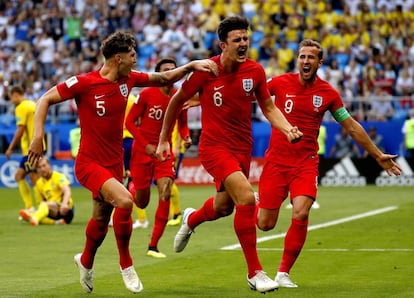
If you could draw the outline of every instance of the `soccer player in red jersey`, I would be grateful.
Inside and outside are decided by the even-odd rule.
[[[176,252],[183,251],[194,229],[203,222],[210,221],[232,214],[235,208],[234,228],[242,248],[248,268],[248,284],[251,289],[263,292],[273,291],[278,288],[278,284],[266,275],[259,260],[256,247],[255,206],[254,190],[248,180],[252,149],[251,113],[252,101],[257,100],[264,114],[274,127],[281,130],[288,141],[293,141],[302,135],[296,127],[292,127],[274,105],[267,88],[264,70],[260,64],[248,58],[249,42],[248,32],[249,24],[245,17],[234,16],[223,19],[218,28],[218,33],[222,54],[211,58],[218,66],[220,74],[216,77],[197,71],[192,73],[173,97],[167,109],[156,155],[162,160],[169,158],[170,154],[169,137],[178,114],[184,102],[198,92],[202,110],[202,130],[199,146],[199,158],[205,169],[214,177],[216,184],[216,194],[208,199],[199,210],[188,208],[184,211],[182,226],[175,237],[174,244]]]
[[[79,150],[75,163],[75,172],[78,182],[91,191],[93,199],[92,217],[89,221],[86,228],[86,241],[83,252],[75,256],[75,260],[80,272],[80,282],[85,292],[93,292],[93,265],[96,252],[106,236],[111,213],[114,207],[113,226],[119,254],[119,259],[122,276],[126,287],[134,293],[141,292],[143,288],[142,284],[135,271],[129,249],[129,245],[132,229],[132,222],[131,215],[133,203],[133,199],[130,193],[122,184],[123,172],[123,149],[122,145],[124,114],[129,94],[133,87],[154,86],[161,86],[170,84],[182,78],[186,74],[194,70],[218,72],[216,66],[208,60],[193,61],[188,64],[170,71],[161,73],[144,73],[131,70],[138,63],[135,49],[136,43],[132,34],[124,32],[115,32],[102,42],[101,50],[105,60],[103,66],[97,70],[84,74],[74,76],[48,90],[38,101],[35,116],[35,130],[33,139],[29,149],[29,161],[34,165],[42,157],[43,149],[42,141],[44,134],[44,125],[47,115],[49,106],[70,99],[74,98],[77,104],[81,130],[81,137]]]
[[[172,84],[164,87],[150,87],[146,88],[141,91],[126,118],[126,126],[133,136],[134,140],[132,148],[131,167],[131,175],[136,191],[136,202],[138,207],[143,209],[146,208],[150,200],[151,186],[153,180],[157,186],[159,197],[158,206],[155,215],[155,219],[150,242],[148,248],[147,255],[156,258],[164,258],[167,256],[158,250],[158,243],[165,229],[168,220],[170,203],[170,197],[171,187],[175,178],[174,158],[170,159],[164,162],[160,162],[156,156],[156,149],[159,141],[159,137],[166,108],[177,89]],[[187,122],[187,110],[182,110],[178,119],[178,125],[181,136],[189,148],[192,142]],[[175,59],[165,58],[157,62],[155,69],[156,72],[172,70],[177,67]],[[135,124],[139,122],[138,126]]]
[[[273,127],[269,146],[265,155],[265,164],[259,181],[258,226],[261,230],[268,230],[273,229],[277,221],[280,207],[290,192],[290,199],[293,206],[291,223],[285,238],[283,256],[275,279],[281,287],[298,287],[290,280],[289,273],[304,244],[307,232],[309,211],[316,197],[317,191],[318,165],[319,161],[317,137],[325,112],[329,111],[337,121],[341,124],[357,143],[367,151],[389,175],[400,175],[401,168],[392,160],[397,156],[385,154],[374,144],[360,124],[352,118],[346,109],[338,92],[325,81],[321,80],[317,75],[317,71],[323,62],[323,50],[318,42],[307,39],[301,42],[298,49],[297,64],[298,73],[289,73],[274,77],[267,82],[271,94],[275,96],[275,105],[281,110],[288,121],[299,128],[303,133],[303,137],[299,143],[291,144],[285,140],[285,136]]]

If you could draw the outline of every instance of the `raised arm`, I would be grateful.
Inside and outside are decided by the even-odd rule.
[[[218,68],[216,63],[209,59],[205,59],[201,60],[195,60],[174,69],[163,72],[155,72],[149,74],[149,84],[152,86],[161,86],[170,85],[175,82],[181,79],[186,75],[191,72],[196,70],[204,72],[210,72],[217,76],[218,72]]]
[[[373,157],[382,168],[386,171],[388,175],[401,175],[401,169],[399,165],[395,163],[393,159],[397,157],[397,155],[392,155],[383,153],[372,141],[362,126],[354,118],[350,117],[340,123],[346,130],[351,137]]]
[[[32,166],[36,166],[37,162],[43,155],[44,147],[43,149],[44,129],[44,125],[46,121],[47,116],[49,107],[54,104],[64,101],[57,90],[56,86],[54,86],[45,93],[41,97],[36,104],[36,109],[34,119],[34,135],[29,148],[28,158],[29,162]]]

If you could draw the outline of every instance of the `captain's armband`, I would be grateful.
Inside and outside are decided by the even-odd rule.
[[[340,107],[342,108],[337,109],[333,114],[334,119],[339,123],[343,122],[345,120],[350,117],[350,115],[348,111],[347,111],[345,107]]]

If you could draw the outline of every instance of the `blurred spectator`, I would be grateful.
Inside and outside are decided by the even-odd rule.
[[[72,43],[75,45],[74,46],[73,50],[77,51],[72,55],[76,55],[80,53],[82,49],[81,48],[82,21],[79,15],[79,14],[74,6],[73,5],[70,9],[70,14],[65,20],[66,32],[66,36],[68,39],[68,43]]]
[[[392,95],[393,93],[394,79],[392,78],[386,77],[385,72],[386,71],[382,69],[378,69],[377,73],[376,71],[376,76],[374,81],[373,84],[374,87],[378,87],[387,94]]]
[[[221,20],[219,15],[215,12],[213,11],[211,7],[207,7],[204,11],[203,13],[198,16],[197,15],[199,27],[204,33],[205,34],[204,39],[204,46],[208,51],[212,50],[213,46],[213,42],[218,39],[216,32],[216,28],[217,28]]]
[[[348,64],[344,67],[344,87],[352,91],[352,93],[355,97],[358,93],[359,83],[362,74],[361,70],[361,66],[357,63],[355,59],[351,59]]]
[[[202,31],[194,19],[188,20],[190,19],[186,18],[183,23],[183,27],[182,29],[184,33],[188,38],[191,43],[191,49],[194,53],[195,56],[196,54],[199,58],[203,57],[206,52],[206,50],[204,46],[204,35]]]
[[[375,127],[373,126],[371,126],[368,131],[368,134],[371,139],[376,146],[382,151],[384,152],[383,140],[383,136],[377,133],[377,131]],[[369,156],[368,152],[364,150],[363,155],[364,158],[366,158]]]
[[[50,33],[45,31],[41,28],[36,28],[36,36],[33,40],[33,44],[38,53],[40,65],[40,76],[45,80],[49,79],[52,74],[52,67],[55,55],[55,42],[52,38]]]
[[[334,88],[339,91],[339,89],[338,85],[343,81],[344,77],[342,70],[339,67],[338,62],[336,59],[332,59],[329,65],[325,70],[326,79],[332,86]]]
[[[144,38],[143,39],[143,43],[148,45],[152,45],[156,46],[163,33],[163,29],[162,28],[158,22],[158,16],[156,15],[152,15],[149,20],[149,23],[145,26],[143,30],[143,34]]]
[[[292,71],[294,68],[294,58],[295,54],[293,50],[287,47],[287,40],[285,39],[281,39],[280,42],[280,46],[276,49],[279,65],[279,67],[285,71],[286,72]]]
[[[371,96],[371,109],[368,115],[368,120],[377,121],[382,121],[380,122],[386,121],[391,119],[395,112],[395,111],[392,105],[392,97],[385,91],[379,86],[374,87],[374,92]]]
[[[91,11],[86,11],[86,12],[82,26],[83,31],[85,34],[89,34],[94,31],[97,30],[99,24],[97,19],[95,17]]]
[[[412,76],[410,74],[408,69],[404,68],[400,72],[398,77],[396,81],[395,89],[396,91],[396,95],[401,96],[409,96],[413,94],[414,88],[414,80]]]
[[[143,41],[143,31],[148,21],[148,20],[144,15],[144,11],[140,9],[138,11],[137,9],[131,20],[131,23],[133,31],[135,38],[139,41]]]
[[[275,53],[276,52],[275,47],[275,42],[274,37],[270,34],[268,34],[264,36],[264,37],[261,41],[259,48],[258,59],[259,62],[265,64]]]
[[[343,127],[341,127],[340,132],[340,133],[335,135],[335,143],[334,145],[331,149],[329,155],[330,157],[334,157],[340,159],[344,158],[345,157],[360,157],[361,155],[359,150],[357,146],[354,142],[352,138]]]
[[[272,77],[285,73],[285,70],[281,68],[280,67],[277,57],[277,54],[274,54],[268,61],[265,68],[266,77],[268,78]],[[264,115],[263,118],[265,118]]]
[[[406,152],[406,156],[412,158],[414,158],[414,111],[412,108],[409,112],[409,116],[408,117],[405,121],[402,128],[402,133],[404,137],[404,147]]]
[[[159,48],[161,52],[160,55],[164,57],[174,57],[178,64],[183,64],[183,58],[191,43],[191,42],[178,27],[178,25],[174,20],[168,24],[168,28],[163,34],[159,43]]]

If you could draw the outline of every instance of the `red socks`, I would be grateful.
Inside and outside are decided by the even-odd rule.
[[[165,229],[168,220],[170,204],[170,201],[159,200],[158,205],[155,216],[155,220],[153,229],[151,239],[149,246],[152,247],[157,247],[158,242],[162,235]]]
[[[90,269],[93,267],[94,259],[97,250],[100,246],[105,238],[108,230],[108,227],[106,223],[99,221],[95,221],[92,217],[87,224],[85,233],[86,235],[86,241],[84,249],[82,253],[81,259],[81,263],[86,267],[84,268]]]
[[[284,244],[284,250],[282,260],[279,267],[278,272],[285,272],[289,273],[290,270],[294,264],[300,253],[305,242],[307,234],[308,220],[303,221],[296,219],[292,219],[291,224],[285,237]]]
[[[215,211],[213,206],[214,202],[214,197],[209,197],[205,202],[203,206],[199,209],[192,213],[187,222],[188,226],[193,230],[199,225],[204,222],[207,221],[212,221],[218,219],[220,216],[217,215]]]
[[[129,249],[129,245],[132,231],[132,217],[131,219],[132,208],[128,209],[120,208],[116,207],[113,216],[113,227],[118,249],[119,255],[119,260],[121,268],[124,269],[131,266],[133,263],[130,253]]]
[[[256,246],[256,221],[255,217],[256,213],[256,205],[246,206],[238,205],[235,206],[234,229],[240,243],[248,266],[249,278],[253,277],[256,273],[257,270],[263,270],[258,257]],[[211,197],[207,199],[202,207],[193,213],[192,213],[187,222],[188,226],[194,230],[197,226],[206,221],[212,221],[219,218],[213,207],[214,197]]]
[[[257,270],[263,270],[259,260],[257,252],[256,243],[256,227],[255,223],[256,221],[254,217],[256,213],[255,208],[256,210],[256,205],[238,205],[234,207],[236,210],[234,218],[234,229],[236,234],[238,238],[244,254],[248,268],[248,277],[250,278],[255,275]]]

